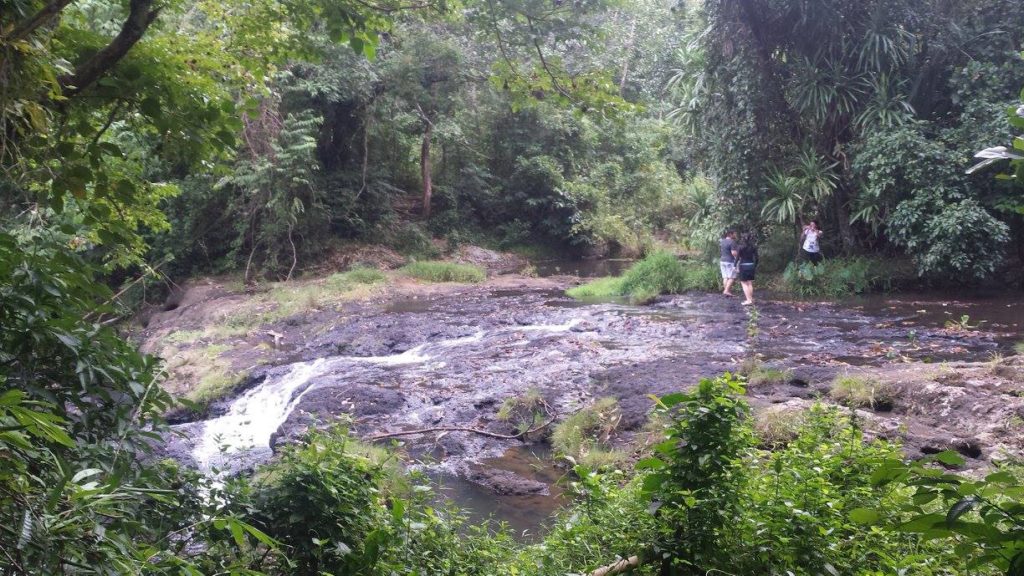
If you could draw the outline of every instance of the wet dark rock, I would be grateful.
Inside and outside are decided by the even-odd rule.
[[[549,484],[525,478],[507,470],[487,467],[480,465],[470,465],[464,474],[464,479],[486,488],[499,495],[508,496],[521,496],[547,493],[549,489]]]

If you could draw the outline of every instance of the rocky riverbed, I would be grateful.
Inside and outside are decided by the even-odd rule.
[[[977,467],[994,458],[1019,455],[1024,447],[1024,368],[1013,358],[991,360],[994,354],[1008,354],[1019,331],[1015,328],[989,329],[928,321],[927,309],[942,303],[913,302],[906,306],[866,309],[826,303],[761,302],[755,309],[741,307],[737,298],[700,294],[665,297],[648,306],[575,302],[562,294],[577,279],[506,276],[473,286],[401,284],[371,298],[332,308],[313,308],[236,338],[227,359],[246,366],[247,378],[238,395],[215,403],[201,420],[179,416],[177,427],[184,435],[168,448],[175,456],[205,468],[242,469],[270,456],[275,445],[294,439],[310,426],[330,423],[344,414],[356,435],[365,438],[418,429],[475,428],[497,435],[441,430],[398,437],[411,464],[455,486],[471,500],[549,513],[558,491],[544,457],[529,465],[530,451],[544,448],[497,436],[516,434],[513,425],[496,418],[503,401],[537,389],[555,413],[564,417],[604,396],[617,398],[622,416],[613,441],[624,446],[643,428],[652,405],[649,397],[687,388],[701,378],[739,369],[754,358],[786,375],[749,388],[750,402],[760,410],[798,410],[827,397],[834,377],[846,374],[867,376],[890,384],[892,401],[861,412],[870,434],[901,440],[911,455],[952,448],[963,452]],[[152,349],[175,329],[194,328],[216,308],[239,298],[206,287],[181,299],[174,309],[153,314],[143,335]]]

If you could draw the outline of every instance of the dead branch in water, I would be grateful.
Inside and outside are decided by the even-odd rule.
[[[556,420],[557,414],[544,423],[538,426],[513,435],[500,434],[475,428],[454,426],[444,427],[436,427],[410,430],[374,435],[366,439],[372,441],[383,439],[402,436],[416,435],[434,432],[467,432],[504,440],[512,440],[519,439],[550,426]]]
[[[628,558],[622,559],[614,563],[597,569],[590,573],[590,576],[610,576],[627,572],[640,566],[641,560],[639,556],[635,555]]]

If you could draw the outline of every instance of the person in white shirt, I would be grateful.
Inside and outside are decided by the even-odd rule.
[[[818,264],[822,259],[819,242],[819,239],[822,233],[817,220],[811,220],[809,224],[804,227],[801,237],[801,251],[804,258],[814,264]]]

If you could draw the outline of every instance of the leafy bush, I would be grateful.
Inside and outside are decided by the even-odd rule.
[[[617,401],[613,398],[603,398],[569,416],[555,427],[551,437],[552,446],[558,456],[568,457],[587,468],[596,469],[613,465],[623,460],[625,456],[621,452],[609,449],[608,444],[609,437],[616,429],[621,419]]]
[[[683,263],[671,253],[660,251],[648,256],[631,267],[620,277],[601,278],[566,291],[567,295],[580,300],[623,297],[628,298],[631,302],[640,304],[648,302],[662,294],[677,294],[692,290],[701,291],[713,291],[719,288],[718,270],[714,266],[692,262]]]
[[[254,505],[257,512],[253,522],[268,534],[289,546],[291,559],[302,574],[337,573],[344,574],[357,573],[373,566],[379,561],[383,545],[387,539],[388,515],[379,487],[382,477],[382,465],[347,450],[348,437],[341,431],[312,434],[304,444],[285,446],[279,460],[261,470],[259,482],[255,485]]]
[[[913,492],[898,505],[905,521],[886,525],[891,534],[913,533],[934,541],[956,543],[953,549],[961,564],[980,573],[992,573],[992,568],[1008,576],[1019,574],[1024,570],[1024,536],[1019,529],[1024,522],[1024,483],[1020,479],[1020,468],[1001,467],[982,478],[971,478],[945,472],[940,468],[961,467],[965,461],[958,453],[947,451],[909,463],[897,458],[888,458],[873,472],[872,481],[878,488],[903,487]],[[867,510],[872,521],[883,516],[883,511]]]
[[[907,280],[910,274],[897,263],[879,258],[855,257],[825,260],[817,265],[808,262],[792,263],[784,270],[781,280],[781,285],[784,290],[800,297],[820,297],[837,298],[876,291],[889,290],[899,283]]]
[[[849,375],[843,375],[835,377],[830,392],[831,398],[841,404],[855,408],[869,408],[875,410],[892,410],[896,397],[896,391],[892,385],[869,377]]]
[[[870,525],[884,519],[899,522],[900,515],[893,509],[909,500],[906,491],[879,489],[871,482],[879,462],[900,457],[898,446],[882,442],[865,443],[856,422],[843,418],[835,407],[813,406],[793,431],[787,430],[784,442],[764,442],[776,448],[771,451],[755,449],[742,388],[737,379],[727,376],[702,382],[694,392],[661,397],[656,409],[671,416],[665,441],[654,447],[655,456],[639,461],[636,468],[652,470],[643,479],[644,490],[656,510],[658,539],[642,556],[651,563],[661,563],[661,574],[694,576],[722,572],[732,574],[952,574],[963,564],[948,547],[902,532],[886,532]]]
[[[412,262],[399,270],[407,276],[430,282],[446,282],[477,283],[486,280],[486,272],[477,266],[439,261]]]

